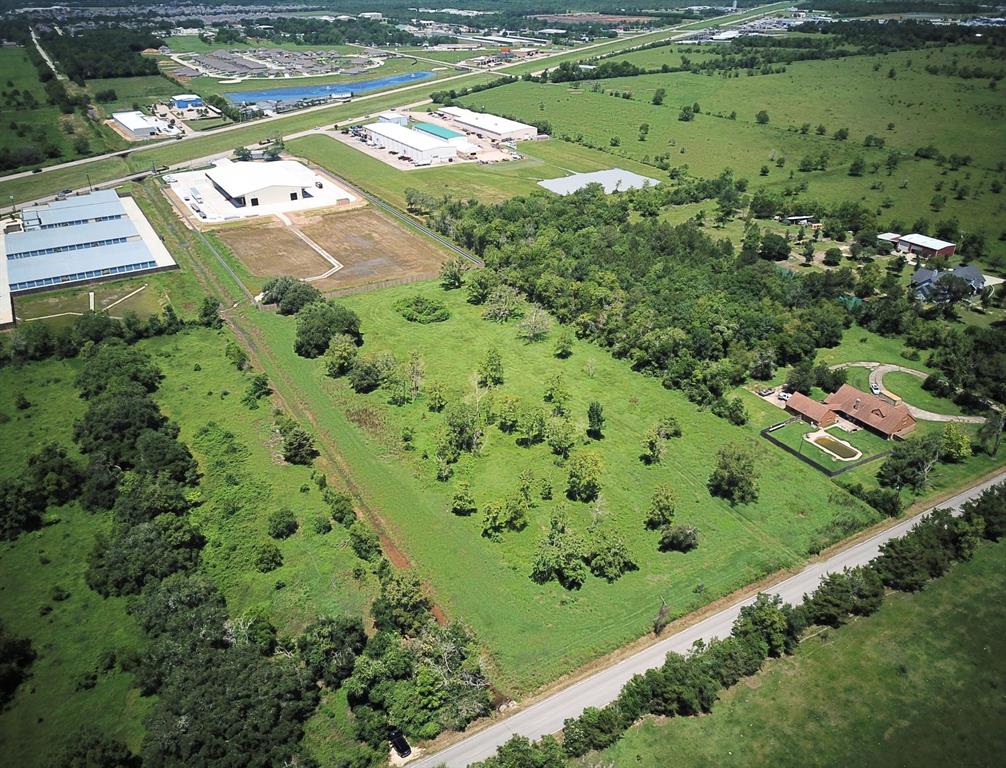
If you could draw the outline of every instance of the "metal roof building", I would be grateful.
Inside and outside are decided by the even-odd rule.
[[[579,173],[554,179],[547,179],[537,183],[544,188],[561,195],[569,195],[591,184],[600,183],[604,189],[605,194],[657,185],[661,181],[618,168],[612,168],[606,170],[589,173]]]
[[[171,268],[176,265],[132,199],[120,199],[113,189],[27,208],[22,213],[22,231],[6,233],[0,243],[0,301],[20,293],[49,289],[70,284],[110,279],[128,274]]]
[[[487,113],[481,113],[458,107],[443,107],[438,110],[438,114],[450,119],[469,132],[480,134],[497,141],[507,140],[516,141],[537,138],[537,129],[533,126]]]
[[[416,165],[429,165],[436,162],[447,162],[457,157],[457,149],[448,142],[434,136],[393,123],[374,123],[364,126],[368,140],[376,146],[410,157]]]

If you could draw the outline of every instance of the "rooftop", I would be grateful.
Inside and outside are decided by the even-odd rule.
[[[114,190],[101,190],[89,194],[71,197],[61,201],[55,201],[25,208],[22,212],[22,219],[26,228],[30,229],[73,221],[90,220],[107,216],[124,215],[124,210],[120,199]]]
[[[145,115],[139,111],[127,111],[125,112],[116,112],[112,114],[113,119],[132,131],[148,129],[152,128],[155,129],[161,125],[161,121],[155,118]]]
[[[7,267],[9,284],[13,284],[90,271],[108,269],[155,260],[143,240],[136,240],[91,249],[9,261]]]
[[[465,135],[442,126],[430,123],[423,122],[419,122],[414,125],[416,130],[422,131],[445,140],[456,138],[460,138]]]
[[[426,151],[447,148],[452,148],[450,144],[429,134],[399,125],[395,123],[385,123],[366,124],[365,129],[375,134],[410,147],[418,151]]]
[[[837,391],[826,397],[825,404],[831,409],[855,419],[888,436],[907,432],[915,425],[915,419],[905,405],[894,405],[876,396],[861,391],[847,384],[843,384]]]
[[[950,247],[954,247],[956,243],[944,241],[939,239],[916,233],[901,236],[898,243],[907,243],[929,249],[935,250],[939,250]]]
[[[605,194],[630,189],[636,189],[659,184],[659,180],[647,177],[619,168],[612,168],[606,170],[589,173],[580,173],[554,179],[543,180],[537,183],[544,188],[561,195],[571,194],[591,184],[600,183],[604,189]]]
[[[501,134],[516,131],[534,129],[534,127],[529,125],[505,118],[489,114],[476,112],[458,107],[443,107],[439,111],[452,117],[462,123],[491,132]]]
[[[74,226],[58,227],[51,229],[33,229],[22,232],[7,234],[5,248],[7,255],[50,248],[67,248],[83,244],[124,237],[135,237],[138,233],[129,218],[124,218],[98,222],[88,222]],[[22,259],[12,259],[13,263]]]
[[[786,407],[808,417],[814,421],[819,423],[827,419],[828,414],[832,413],[832,409],[823,403],[814,400],[799,392],[794,392],[786,403]]]
[[[216,161],[215,167],[205,172],[207,177],[233,197],[241,197],[268,187],[292,187],[301,188],[314,186],[318,175],[297,161],[283,160],[268,162],[234,162],[228,159]]]

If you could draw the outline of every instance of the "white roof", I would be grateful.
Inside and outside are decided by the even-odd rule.
[[[372,133],[402,144],[418,151],[428,151],[440,149],[455,149],[452,145],[427,133],[419,131],[391,122],[367,124],[364,128]]]
[[[196,94],[180,94],[172,97],[172,99],[177,100],[193,100],[202,98]]]
[[[142,112],[137,111],[113,112],[112,118],[131,131],[156,129],[161,125],[161,121],[143,114]]]
[[[901,238],[900,234],[892,232],[887,232],[877,236],[877,239],[888,242],[897,242]]]
[[[601,184],[606,194],[629,189],[637,189],[660,184],[659,180],[648,177],[618,168],[614,168],[590,173],[579,173],[554,179],[549,179],[538,182],[540,186],[561,195],[571,194],[593,183]]]
[[[404,118],[407,119],[406,115],[402,113],[391,111],[380,112],[378,116],[380,118],[378,119],[395,121],[400,120]]]
[[[464,123],[478,129],[482,129],[494,133],[501,134],[529,129],[537,130],[532,126],[505,118],[489,114],[475,112],[464,108],[456,107],[443,107],[439,111],[453,117],[460,122]]]
[[[916,233],[912,233],[901,237],[899,242],[907,243],[934,250],[938,250],[949,247],[955,246],[955,243],[945,241]]]
[[[233,197],[240,197],[270,187],[280,187],[301,188],[313,186],[317,177],[315,173],[300,163],[292,160],[284,160],[268,162],[234,162],[228,159],[216,161],[214,168],[206,171],[206,176]]]

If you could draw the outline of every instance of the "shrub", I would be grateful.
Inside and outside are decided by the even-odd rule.
[[[268,532],[270,536],[275,539],[284,539],[295,533],[298,528],[298,524],[292,511],[286,508],[282,508],[270,513],[268,520]]]
[[[446,321],[450,317],[450,313],[446,305],[441,301],[421,295],[414,296],[400,299],[393,304],[394,309],[408,321],[424,324]]]
[[[669,525],[662,530],[659,546],[661,551],[668,551],[687,552],[695,548],[698,544],[698,530],[694,526],[682,525]]]

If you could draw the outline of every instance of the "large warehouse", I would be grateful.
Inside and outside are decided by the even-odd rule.
[[[119,198],[114,190],[105,190],[23,209],[21,223],[22,231],[5,233],[0,246],[0,259],[4,263],[0,272],[0,296],[54,289],[69,284],[112,279],[130,274],[158,271],[175,267],[174,262],[132,198]]]
[[[537,129],[533,126],[490,114],[476,112],[458,107],[443,107],[438,110],[438,115],[452,120],[459,126],[468,132],[477,134],[494,141],[517,141],[537,138]]]
[[[276,161],[268,163],[234,162],[227,158],[216,162],[214,167],[204,173],[216,189],[237,207],[252,207],[274,205],[311,197],[314,190],[322,188],[317,174],[299,162],[288,160]]]
[[[424,132],[418,131],[391,122],[380,122],[364,126],[364,131],[369,142],[376,146],[409,158],[417,165],[427,165],[453,161],[457,156],[457,148],[448,142]]]
[[[140,140],[154,137],[158,135],[176,135],[180,133],[179,128],[169,127],[168,123],[158,118],[146,115],[139,111],[114,112],[112,118],[129,138]]]

